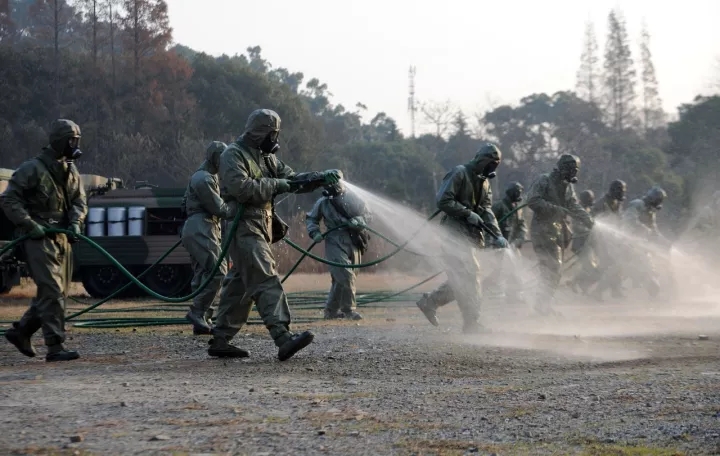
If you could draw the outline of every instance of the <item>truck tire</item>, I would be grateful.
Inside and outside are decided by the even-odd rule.
[[[156,266],[143,278],[143,282],[152,290],[161,295],[169,297],[176,297],[188,293],[190,288],[190,282],[192,278],[192,271],[189,265],[173,265],[161,264]]]
[[[81,274],[83,286],[90,296],[100,299],[105,298],[129,282],[127,278],[114,266],[95,266],[85,268]]]

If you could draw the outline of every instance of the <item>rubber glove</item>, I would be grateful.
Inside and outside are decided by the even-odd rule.
[[[351,227],[356,229],[360,229],[365,227],[365,222],[363,218],[364,217],[359,216],[355,217],[354,217],[348,221],[348,223]]]
[[[286,193],[290,191],[291,187],[290,181],[286,179],[276,179],[276,190],[277,194],[279,194]]]
[[[316,234],[312,236],[312,238],[315,243],[319,243],[323,241],[323,237],[320,233],[316,233]]]
[[[469,216],[466,219],[467,223],[473,226],[474,226],[478,227],[482,225],[482,220],[478,214],[474,212],[471,212]]]
[[[500,248],[507,248],[509,245],[508,241],[501,235],[495,239],[495,245]]]
[[[328,170],[323,172],[323,176],[326,184],[335,184],[340,181],[339,180],[343,178],[343,175],[341,171],[336,169],[332,169],[334,170]]]
[[[68,231],[72,232],[71,233],[68,238],[68,239],[70,243],[75,243],[79,241],[80,239],[78,235],[82,234],[79,224],[74,223],[69,226]]]
[[[47,232],[46,233],[46,228],[39,224],[35,224],[35,225],[29,233],[31,239],[35,240],[39,240],[44,238],[46,236]]]

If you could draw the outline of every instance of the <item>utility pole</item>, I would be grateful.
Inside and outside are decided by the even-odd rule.
[[[410,111],[411,129],[411,134],[412,138],[415,138],[415,113],[417,109],[415,101],[415,78],[416,70],[415,66],[410,66],[409,71],[409,86],[408,109],[409,113]]]

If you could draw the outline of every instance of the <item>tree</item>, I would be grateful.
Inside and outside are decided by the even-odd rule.
[[[447,100],[443,102],[429,102],[421,104],[420,109],[427,123],[433,125],[435,128],[435,133],[438,138],[441,138],[447,131],[452,121],[456,114],[456,110],[450,100]]]
[[[637,122],[635,106],[635,83],[636,74],[633,64],[624,17],[621,12],[614,10],[609,13],[608,20],[608,36],[605,50],[604,73],[605,101],[604,106],[608,122],[615,130],[619,131],[635,127]]]
[[[123,4],[126,14],[121,20],[125,31],[125,46],[133,55],[133,72],[135,89],[139,90],[141,74],[141,66],[143,59],[165,50],[172,40],[172,29],[169,24],[169,20],[167,3],[163,0],[124,0]]]
[[[11,16],[11,12],[9,4],[9,0],[0,0],[0,44],[6,43],[11,40],[15,32],[15,25],[12,20]]]
[[[599,92],[601,87],[599,82],[600,74],[599,64],[598,45],[596,37],[594,23],[589,20],[586,25],[584,41],[580,67],[577,73],[576,91],[581,98],[591,103],[598,103]]]
[[[665,114],[662,107],[662,102],[659,95],[658,84],[656,77],[650,49],[650,35],[645,24],[643,24],[640,43],[641,65],[641,78],[643,94],[642,103],[642,119],[643,129],[646,135],[653,131],[665,125]]]
[[[71,5],[64,0],[37,0],[29,7],[29,13],[32,18],[32,36],[40,46],[52,45],[53,51],[53,66],[54,76],[53,85],[55,107],[58,111],[62,89],[60,85],[60,76],[61,68],[60,49],[70,44],[75,37],[73,32],[80,22],[80,16]]]

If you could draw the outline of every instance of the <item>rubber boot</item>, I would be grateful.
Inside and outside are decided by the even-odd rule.
[[[28,357],[35,357],[37,353],[31,341],[31,336],[24,333],[20,328],[18,323],[14,322],[11,328],[6,331],[5,336],[7,340],[11,343],[24,355]]]
[[[434,326],[439,326],[439,321],[436,314],[436,309],[431,301],[429,293],[423,293],[422,298],[416,303],[417,307],[421,310],[430,323]]]
[[[491,331],[478,322],[470,322],[468,323],[464,323],[462,330],[463,334],[470,335],[475,335],[487,333]]]
[[[341,319],[345,317],[346,316],[342,313],[337,311],[332,311],[325,309],[324,314],[324,319],[327,320]]]
[[[344,311],[343,314],[345,319],[352,320],[361,320],[363,319],[362,315],[355,311],[349,310],[351,311]]]
[[[203,316],[198,315],[194,313],[191,309],[186,315],[186,319],[192,323],[193,327],[193,335],[212,335],[212,330],[210,326]]]
[[[245,350],[230,344],[226,338],[216,336],[208,341],[209,346],[208,355],[220,358],[242,358],[249,357],[249,352]]]
[[[314,341],[314,334],[310,331],[306,331],[300,334],[289,333],[287,340],[280,345],[278,353],[278,357],[280,361],[284,361],[290,358],[298,352]]]
[[[48,352],[46,356],[46,362],[69,361],[78,359],[80,356],[77,351],[72,351],[68,350],[61,344],[56,344],[48,346]]]

